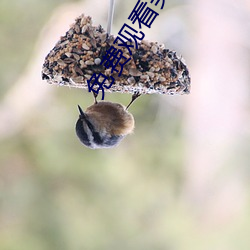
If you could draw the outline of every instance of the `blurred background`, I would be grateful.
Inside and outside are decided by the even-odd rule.
[[[92,16],[95,24],[106,28],[109,0],[74,1],[66,0],[1,0],[0,5],[0,216],[0,250],[108,250],[112,249],[127,250],[223,250],[250,250],[250,87],[250,0],[168,0],[150,29],[144,29],[147,40],[164,43],[166,48],[176,51],[184,57],[189,68],[192,80],[191,94],[186,96],[171,96],[149,95],[140,97],[130,109],[136,120],[135,134],[129,136],[115,149],[91,150],[82,146],[75,135],[74,126],[78,117],[77,104],[85,108],[93,103],[93,95],[83,90],[49,85],[41,80],[41,70],[44,58],[78,15],[82,13]],[[125,1],[117,0],[112,33],[116,35],[136,4],[136,0]],[[105,94],[106,100],[127,104],[132,96],[125,94]]]

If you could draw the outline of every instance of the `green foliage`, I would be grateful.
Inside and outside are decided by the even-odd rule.
[[[78,114],[76,104],[86,107],[93,102],[92,96],[86,91],[48,85],[48,88],[54,88],[55,95],[31,118],[20,132],[12,137],[0,141],[0,250],[7,250],[129,250],[198,250],[223,249],[232,250],[236,249],[249,250],[249,241],[250,219],[248,211],[243,211],[241,220],[234,219],[224,227],[216,226],[210,229],[203,229],[199,220],[199,213],[192,210],[185,201],[184,190],[185,163],[184,158],[183,116],[182,111],[169,102],[170,98],[179,101],[178,97],[166,96],[144,96],[139,98],[130,110],[134,115],[136,123],[135,134],[128,136],[117,148],[102,150],[91,150],[82,146],[75,135],[74,127]],[[24,69],[33,50],[38,35],[42,27],[56,6],[67,1],[57,0],[28,0],[16,1],[0,0],[0,52],[1,56],[0,65],[1,98]],[[130,95],[106,94],[106,99],[126,105],[130,99]],[[184,106],[180,100],[179,104]]]

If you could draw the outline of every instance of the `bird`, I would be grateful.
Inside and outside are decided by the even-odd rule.
[[[126,107],[121,104],[107,101],[97,101],[96,99],[97,95],[94,94],[95,100],[94,104],[87,108],[84,112],[78,104],[79,116],[75,126],[76,134],[83,145],[91,149],[110,148],[117,146],[121,141],[125,137],[133,132],[135,124],[134,118],[132,114],[128,110],[131,104],[140,96],[140,92],[135,92],[132,97],[131,101]]]

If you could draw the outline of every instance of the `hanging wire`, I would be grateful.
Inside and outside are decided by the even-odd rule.
[[[114,11],[115,4],[115,0],[110,0],[110,2],[108,16],[107,32],[109,34],[111,34],[112,28],[113,19]]]

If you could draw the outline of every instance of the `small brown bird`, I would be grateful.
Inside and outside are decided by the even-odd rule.
[[[95,103],[91,106],[87,108],[85,113],[78,104],[78,107],[80,114],[76,124],[76,133],[81,142],[86,146],[92,149],[103,148],[109,148],[118,145],[121,140],[127,135],[133,132],[134,126],[134,119],[131,113],[128,112],[127,109],[140,94],[136,92],[132,97],[132,99],[127,108],[120,104],[105,101],[97,102],[95,97]]]

